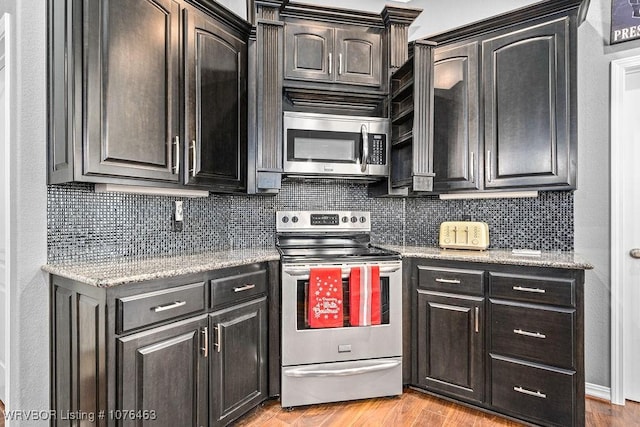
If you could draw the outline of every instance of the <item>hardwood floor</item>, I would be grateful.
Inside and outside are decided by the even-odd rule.
[[[252,411],[236,422],[235,426],[252,427],[320,426],[324,427],[391,426],[426,426],[430,427],[445,426],[465,427],[518,426],[522,424],[456,404],[412,390],[407,389],[401,397],[372,399],[350,402],[344,402],[298,407],[291,411],[282,409],[277,400],[268,401]],[[640,426],[640,404],[628,402],[626,406],[617,406],[601,400],[588,398],[586,402],[586,426],[598,427],[609,426]]]

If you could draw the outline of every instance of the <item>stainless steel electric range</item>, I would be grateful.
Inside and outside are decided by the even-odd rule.
[[[282,275],[282,337],[281,406],[288,407],[318,403],[397,395],[402,394],[402,265],[399,254],[370,245],[371,220],[369,212],[355,211],[277,211],[277,246],[281,255]]]

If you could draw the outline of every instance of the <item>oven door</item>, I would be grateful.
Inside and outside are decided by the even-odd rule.
[[[401,261],[386,261],[373,263],[343,263],[310,265],[282,264],[282,366],[395,357],[402,355],[402,266]],[[320,268],[337,267],[342,269],[344,323],[342,327],[322,328],[311,328],[308,324],[308,293],[310,269],[314,267]],[[370,326],[349,326],[349,277],[353,266],[378,265],[380,269],[381,299],[381,324]]]

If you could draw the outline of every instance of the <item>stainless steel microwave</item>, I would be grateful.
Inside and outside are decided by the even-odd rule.
[[[388,119],[375,117],[364,117],[292,112],[284,112],[283,124],[284,130],[284,173],[293,176],[327,176],[372,179],[389,176],[389,155]]]

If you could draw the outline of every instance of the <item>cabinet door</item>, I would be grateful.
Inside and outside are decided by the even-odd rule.
[[[428,389],[467,400],[483,402],[484,368],[483,358],[484,326],[484,298],[449,294],[432,293],[418,289],[418,319],[417,338],[418,384]]]
[[[333,76],[336,58],[333,57],[334,29],[330,27],[320,25],[287,23],[285,27],[285,78],[290,79],[325,81],[333,80]]]
[[[265,297],[211,314],[210,321],[211,362],[210,369],[210,425],[214,426],[227,424],[267,398],[267,306]]]
[[[85,0],[84,43],[85,78],[84,85],[84,102],[86,126],[83,137],[83,175],[94,175],[139,178],[161,181],[177,182],[179,178],[172,143],[178,137],[179,85],[179,3],[171,0]]]
[[[380,33],[373,30],[366,31],[362,29],[336,29],[336,43],[337,67],[336,82],[375,86],[379,86],[381,81],[382,51],[381,46],[382,42]]]
[[[478,103],[479,91],[478,82],[479,68],[478,57],[479,47],[477,41],[459,46],[436,49],[434,56],[434,157],[435,187],[436,191],[461,190],[472,190],[479,189],[481,180],[478,167],[480,155],[479,146],[479,114]]]
[[[212,18],[190,7],[184,11],[185,34],[185,132],[188,142],[184,150],[186,158],[185,183],[210,187],[213,191],[240,191],[246,187],[247,106],[247,42]]]
[[[121,425],[186,426],[201,426],[206,424],[207,404],[207,392],[206,333],[207,319],[205,315],[187,320],[117,339],[117,410],[134,411],[143,418],[123,419]]]
[[[505,34],[482,42],[483,64],[486,162],[485,187],[490,188],[521,187],[574,186],[575,168],[575,150],[570,141],[570,96],[568,87],[570,59],[570,52],[568,31],[569,19],[565,18],[552,22]]]

